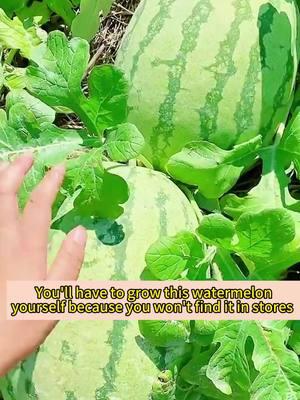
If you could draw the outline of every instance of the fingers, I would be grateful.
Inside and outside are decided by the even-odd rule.
[[[75,280],[77,279],[82,265],[84,260],[84,256],[87,239],[87,234],[86,230],[82,227],[78,227],[71,231],[68,235],[64,241],[59,252],[55,261],[48,275],[48,280]]]
[[[26,243],[26,248],[38,257],[43,257],[46,262],[47,252],[48,235],[51,222],[52,206],[54,202],[63,181],[65,170],[64,166],[59,166],[55,167],[48,172],[42,181],[32,193],[23,213],[22,220],[22,228],[24,231],[24,236]]]
[[[0,212],[0,222],[1,226],[6,228],[12,223],[17,222],[19,210],[18,209],[17,193],[24,180],[25,176],[32,166],[33,162],[33,154],[25,154],[15,160],[10,164],[5,162],[1,162],[0,167],[0,205],[1,203]]]

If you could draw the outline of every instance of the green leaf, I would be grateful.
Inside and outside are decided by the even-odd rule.
[[[103,13],[104,17],[106,17],[109,13],[113,4],[114,4],[115,0],[100,0],[102,13]]]
[[[293,164],[297,173],[298,180],[300,176],[300,112],[295,116],[286,130],[283,136],[278,149],[283,159],[283,162],[290,164],[293,163]]]
[[[94,206],[96,209],[96,213],[94,214],[100,218],[114,220],[121,216],[123,214],[124,210],[121,205],[125,204],[129,198],[129,189],[127,184],[125,180],[119,176],[109,172],[109,169],[104,172],[103,183],[100,198],[96,200]]]
[[[291,329],[292,329],[292,332],[288,343],[290,347],[294,350],[297,355],[300,355],[300,321],[293,321]]]
[[[80,11],[74,19],[72,23],[71,31],[74,37],[80,37],[90,42],[96,35],[99,29],[100,23],[100,13],[102,9],[102,0],[81,0]]]
[[[63,18],[67,25],[71,26],[72,22],[76,15],[74,10],[73,9],[73,5],[71,1],[69,0],[46,0],[47,2],[48,7],[55,13]]]
[[[31,96],[29,93],[24,90],[14,89],[16,90],[11,90],[8,94],[6,98],[6,110],[9,111],[13,105],[17,103],[25,105],[29,111],[33,113],[36,119],[38,124],[47,123],[53,123],[55,119],[55,111],[50,107],[45,104],[35,97]]]
[[[246,399],[250,384],[250,372],[245,351],[246,341],[248,334],[248,326],[249,325],[234,321],[227,322],[220,321],[219,327],[215,334],[214,343],[220,343],[220,347],[209,361],[207,372],[207,376],[221,392],[228,395],[232,395],[234,393],[244,393]]]
[[[26,80],[26,69],[22,68],[12,67],[11,65],[5,64],[4,65],[4,85],[10,90],[24,89],[25,88],[27,83]]]
[[[153,276],[160,280],[176,280],[182,278],[184,271],[186,275],[191,268],[205,269],[204,261],[204,249],[202,245],[194,234],[187,232],[182,232],[173,237],[164,237],[150,247],[146,255],[146,260],[147,268]]]
[[[1,7],[4,11],[4,12],[10,16],[15,12],[24,7],[26,0],[0,0],[0,9]]]
[[[64,188],[67,189],[68,193],[72,194],[80,188],[81,192],[74,202],[74,206],[86,215],[94,215],[95,209],[95,204],[101,197],[101,190],[103,182],[104,170],[102,163],[102,153],[97,148],[67,162],[67,177],[64,183]]]
[[[42,30],[37,26],[34,25],[25,30],[25,28],[20,20],[16,17],[12,19],[9,18],[1,8],[0,10],[0,44],[3,48],[10,49],[20,50],[21,54],[26,58],[31,59],[37,56],[41,49],[41,44],[45,42],[47,37],[46,32]]]
[[[41,161],[45,166],[50,167],[65,160],[66,157],[76,149],[80,148],[81,139],[76,131],[61,129],[48,122],[39,123],[37,117],[23,104],[16,103],[10,108],[8,120],[5,112],[1,110],[0,117],[0,157],[7,160],[12,158],[18,154],[27,151],[34,151],[37,161]]]
[[[295,223],[288,210],[280,209],[267,209],[257,213],[244,213],[235,223],[220,215],[211,215],[204,217],[198,230],[200,236],[204,241],[208,243],[235,253],[253,262],[256,268],[261,274],[260,279],[266,279],[274,274],[273,278],[287,268],[287,266],[277,265],[272,268],[266,268],[266,265],[274,265],[278,262],[278,258],[287,251],[287,245],[292,244],[296,234]],[[264,277],[264,272],[270,276]]]
[[[32,65],[27,69],[28,83],[28,88],[30,92],[51,107],[65,107],[74,111],[85,124],[92,136],[102,134],[103,130],[110,127],[124,122],[127,115],[127,95],[128,87],[122,73],[112,66],[107,65],[100,67],[95,67],[90,74],[88,81],[89,97],[84,94],[82,88],[82,80],[86,72],[89,58],[89,45],[85,40],[75,37],[70,42],[62,32],[54,31],[49,36],[45,54],[41,55],[37,65]]]
[[[297,156],[298,152],[297,147],[299,131],[297,127],[299,123],[299,119],[297,116],[292,122],[284,134],[282,139],[278,136],[273,146],[260,150],[260,156],[263,161],[263,170],[262,177],[258,185],[245,196],[239,197],[234,194],[226,195],[221,201],[221,206],[225,213],[236,219],[245,213],[261,213],[265,210],[280,209],[285,213],[286,222],[288,226],[288,232],[294,231],[295,235],[293,240],[288,243],[285,239],[285,235],[277,231],[277,250],[271,258],[255,261],[255,272],[248,278],[255,279],[270,279],[279,278],[281,273],[300,260],[299,253],[300,255],[300,206],[299,201],[293,198],[289,191],[290,178],[289,177],[292,171],[292,166],[296,166]],[[280,226],[284,225],[283,220]],[[294,225],[292,229],[292,221]]]
[[[114,161],[125,162],[132,159],[136,158],[141,152],[145,144],[144,137],[136,127],[136,126],[129,123],[124,123],[113,128],[108,131],[107,139],[104,147],[106,150],[110,158]]]
[[[287,399],[298,399],[300,396],[300,366],[298,357],[295,353],[287,349],[286,344],[288,332],[284,329],[264,329],[263,325],[255,321],[248,322],[249,333],[254,343],[254,350],[252,358],[255,368],[259,373],[257,377],[250,387],[251,398],[262,400],[268,398],[276,400]]]
[[[71,160],[67,161],[67,176],[63,186],[70,198],[69,205],[64,204],[64,207],[72,210],[65,218],[67,221],[62,221],[62,224],[67,225],[69,230],[76,226],[75,219],[92,216],[96,218],[107,219],[113,220],[118,218],[124,211],[121,205],[125,203],[129,198],[129,191],[128,186],[124,179],[105,170],[102,164],[102,151],[99,149],[94,149]],[[72,196],[77,193],[75,197]]]
[[[214,342],[220,346],[209,361],[207,369],[207,375],[210,379],[222,393],[232,395],[234,399],[243,394],[245,399],[248,398],[248,393],[251,392],[251,399],[263,400],[267,398],[278,400],[285,399],[298,399],[300,392],[300,376],[299,361],[295,353],[287,349],[286,344],[287,332],[285,328],[271,327],[265,328],[259,321],[226,321],[220,322],[220,326],[215,335]],[[251,338],[253,342],[254,348],[252,358],[255,368],[258,373],[253,382],[250,381],[250,376],[249,363],[247,355],[247,338]]]
[[[152,345],[160,347],[168,347],[181,345],[188,340],[189,334],[189,323],[182,321],[152,321],[139,321],[139,327],[142,335],[149,340]]]
[[[24,206],[32,190],[42,179],[46,170],[50,167],[62,162],[75,150],[80,148],[81,139],[76,131],[61,129],[52,124],[45,118],[41,120],[41,114],[35,115],[31,109],[24,104],[20,103],[15,103],[9,107],[9,118],[7,118],[6,113],[0,109],[0,159],[7,160],[13,159],[17,155],[26,151],[33,151],[36,159],[33,167],[27,176],[19,194],[20,207]]]
[[[222,149],[211,143],[202,141],[196,142],[191,142],[178,153],[172,156],[168,162],[166,168],[173,178],[187,184],[198,186],[200,193],[208,199],[215,199],[220,197],[234,186],[246,166],[255,160],[258,150],[261,145],[261,137],[257,137],[247,142],[236,146],[231,150],[227,151]]]
[[[43,0],[41,1],[34,1],[28,5],[27,5],[23,7],[17,11],[17,15],[20,20],[24,21],[28,19],[33,19],[37,17],[40,17],[39,21],[38,21],[40,25],[43,25],[50,20],[51,12],[47,4],[47,0]]]
[[[100,22],[101,22],[100,15],[101,10],[104,17],[108,15],[114,0],[81,0],[80,7],[80,11],[74,19],[71,26],[72,35],[76,37],[80,37],[87,40],[87,41],[91,41],[96,35],[99,30]]]

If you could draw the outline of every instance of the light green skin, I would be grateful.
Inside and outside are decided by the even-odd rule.
[[[131,85],[129,104],[131,109],[129,118],[144,134],[147,144],[144,155],[156,168],[163,168],[170,156],[181,150],[186,143],[196,140],[207,140],[226,150],[261,133],[265,143],[269,143],[281,122],[285,121],[290,107],[298,64],[297,43],[297,33],[299,22],[297,7],[294,0],[216,0],[143,0],[132,19],[118,53],[116,65],[123,70]]]
[[[150,349],[140,336],[137,323],[117,321],[68,321],[60,322],[37,354],[25,361],[20,368],[10,373],[1,383],[4,400],[147,400],[159,371],[156,366],[159,362],[159,355],[154,349]],[[197,221],[193,208],[179,189],[164,175],[144,168],[123,166],[109,168],[110,172],[121,176],[127,180],[131,192],[130,199],[126,204],[124,213],[117,221],[122,224],[126,234],[125,239],[116,246],[105,246],[97,240],[94,233],[90,231],[85,263],[80,276],[81,280],[138,280],[145,265],[144,257],[148,247],[162,235],[174,235],[183,230],[196,230]],[[64,234],[58,231],[53,233],[51,243],[51,254],[53,258]]]

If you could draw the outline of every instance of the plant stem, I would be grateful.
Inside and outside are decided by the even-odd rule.
[[[178,186],[186,196],[190,202],[196,214],[199,224],[202,222],[203,216],[203,215],[198,205],[195,200],[193,193],[184,185],[182,184],[178,184]]]

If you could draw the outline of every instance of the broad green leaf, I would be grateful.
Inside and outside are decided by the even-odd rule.
[[[39,124],[46,123],[53,123],[55,119],[55,111],[50,107],[45,104],[35,97],[31,96],[29,93],[24,90],[20,90],[16,89],[9,92],[6,98],[6,108],[8,112],[13,105],[17,103],[25,105],[29,111],[30,111],[34,114],[36,119]]]
[[[129,123],[124,123],[113,128],[108,131],[107,138],[105,145],[105,148],[110,158],[114,161],[125,162],[132,159],[136,158],[141,152],[144,146],[145,142],[144,137],[136,127],[136,126]]]
[[[15,12],[25,6],[26,0],[0,0],[0,8],[2,8],[5,12],[7,14],[10,16]]]
[[[80,11],[74,19],[71,26],[72,35],[76,37],[80,37],[87,40],[87,41],[91,41],[96,35],[99,30],[100,22],[101,24],[100,14],[101,10],[104,17],[108,15],[114,0],[81,0],[80,7]]]
[[[225,281],[244,280],[246,279],[238,264],[233,260],[232,255],[229,251],[221,247],[218,247],[214,258],[215,266],[218,269],[221,276],[221,279]]]
[[[300,355],[300,321],[293,321],[291,329],[292,331],[290,338],[288,343],[290,347],[294,350],[296,354]]]
[[[36,156],[36,160],[48,167],[52,166],[65,160],[66,157],[76,149],[80,148],[81,139],[77,132],[72,130],[61,129],[52,124],[47,122],[39,123],[34,113],[23,104],[16,103],[10,109],[9,114],[9,118],[7,119],[5,112],[1,110],[0,117],[0,155],[1,159],[10,159],[20,153],[27,151],[33,151]]]
[[[268,279],[276,277],[285,270],[293,258],[289,260],[289,256],[299,258],[299,254],[292,250],[296,236],[296,231],[295,222],[288,210],[282,209],[267,209],[263,211],[255,213],[248,212],[242,215],[235,223],[220,215],[211,215],[204,217],[198,230],[200,236],[205,242],[220,248],[237,254],[243,258],[252,261],[254,270],[252,271],[253,277],[259,273],[256,278],[263,279]],[[278,262],[282,257],[288,261],[286,265]]]
[[[152,321],[139,321],[139,326],[141,333],[145,338],[149,340],[152,345],[160,347],[168,347],[181,345],[187,341],[189,336],[189,323],[182,321]]]
[[[23,7],[17,11],[17,15],[20,20],[24,21],[28,19],[33,19],[37,17],[39,17],[39,25],[43,25],[50,20],[51,12],[47,4],[47,0],[43,0],[41,1],[34,1]]]
[[[121,216],[123,214],[124,210],[122,206],[124,204],[128,201],[130,193],[129,192],[129,188],[125,180],[119,176],[109,172],[109,170],[105,170],[104,174],[103,181],[100,198],[95,202],[94,207],[97,209],[95,215],[105,219],[114,220]]]
[[[273,145],[258,152],[263,161],[263,167],[262,176],[259,184],[252,189],[246,196],[240,197],[233,194],[226,195],[221,201],[221,205],[224,212],[236,219],[245,212],[259,212],[266,209],[279,208],[285,207],[286,202],[291,202],[288,190],[288,186],[290,181],[284,170],[283,159],[278,150],[278,144]]]
[[[300,112],[298,112],[286,130],[283,136],[278,149],[283,159],[287,163],[293,163],[299,179],[300,175]]]
[[[46,32],[42,30],[38,27],[34,25],[25,30],[25,28],[20,20],[16,16],[12,19],[9,18],[1,8],[0,11],[0,45],[7,49],[11,49],[20,50],[21,54],[26,58],[31,59],[35,57],[39,52],[41,48],[41,44],[45,42],[47,37]]]
[[[277,138],[274,145],[260,151],[260,156],[263,161],[263,170],[262,177],[258,185],[245,196],[241,197],[231,194],[224,197],[220,202],[225,213],[236,219],[237,219],[244,213],[261,213],[265,210],[278,209],[282,209],[286,214],[286,221],[292,230],[291,221],[293,221],[295,234],[294,239],[287,243],[285,240],[285,235],[277,231],[277,247],[276,256],[260,261],[256,260],[255,271],[249,278],[254,279],[270,279],[279,278],[281,273],[294,264],[300,261],[300,212],[299,201],[294,199],[290,194],[289,189],[291,169],[292,165],[297,165],[297,147],[299,131],[297,127],[299,122],[298,115],[286,131],[282,139]],[[290,166],[289,171],[285,169]]]
[[[298,357],[295,353],[287,349],[286,345],[287,337],[287,332],[283,329],[264,329],[261,323],[254,321],[248,322],[248,332],[254,343],[254,351],[252,356],[255,368],[260,373],[250,387],[251,399],[262,400],[269,398],[273,400],[292,399],[299,399],[300,395],[300,366]]]
[[[166,166],[167,170],[173,178],[187,184],[198,186],[200,193],[209,199],[215,199],[220,197],[234,186],[246,166],[255,160],[258,150],[261,145],[261,138],[257,137],[247,142],[236,146],[231,150],[227,151],[222,149],[211,143],[202,141],[190,143],[179,152],[171,157]]]
[[[273,209],[265,210],[259,213],[245,213],[239,218],[236,224],[236,230],[239,241],[236,248],[241,252],[249,257],[267,258],[272,257],[276,258],[276,254],[281,246],[291,242],[295,236],[295,224],[292,217],[288,211],[281,209]],[[280,236],[280,243],[278,239]]]
[[[24,68],[19,68],[10,66],[12,65],[4,64],[4,85],[10,90],[24,89],[25,88],[27,84],[26,77],[26,69]]]
[[[80,148],[81,140],[80,136],[74,131],[61,129],[57,127],[49,122],[42,122],[41,124],[36,116],[25,104],[20,103],[16,103],[9,108],[9,118],[7,119],[6,113],[0,109],[0,159],[9,160],[26,151],[32,151],[35,156],[35,162],[33,167],[27,176],[19,194],[20,207],[24,206],[32,190],[41,180],[45,172],[48,168],[64,161],[75,150]]]
[[[189,399],[189,393],[193,393],[194,397],[191,399],[200,400],[204,399],[232,400],[233,396],[226,395],[217,389],[213,382],[208,378],[206,373],[209,361],[214,353],[214,348],[210,348],[207,350],[200,351],[198,347],[194,350],[191,360],[180,370],[180,385],[175,394],[184,400]],[[247,400],[247,398],[235,397],[234,400]]]
[[[232,396],[235,397],[237,393],[242,394],[247,398],[247,394],[250,386],[250,374],[248,362],[245,350],[246,342],[248,335],[248,325],[235,321],[226,322],[220,321],[219,326],[215,334],[214,341],[216,344],[220,343],[220,347],[209,361],[208,367],[206,372],[207,376],[222,393],[229,395],[235,394]]]
[[[90,217],[113,220],[117,219],[124,211],[122,206],[129,198],[129,189],[127,184],[123,178],[109,172],[109,170],[105,170],[102,164],[102,152],[98,149],[94,149],[66,162],[67,174],[63,187],[67,192],[70,200],[63,207],[70,210],[60,223],[60,227],[65,226],[64,230],[68,231],[75,227],[78,223],[85,224],[84,218]],[[95,229],[94,222],[87,220],[88,225],[87,228],[90,229],[90,222]]]
[[[82,189],[79,195],[74,202],[75,207],[86,213],[88,216],[95,207],[95,203],[101,198],[101,190],[103,182],[104,170],[102,163],[102,153],[97,148],[67,162],[67,178],[65,179],[64,188],[66,188],[68,192],[72,194],[80,188]]]
[[[287,349],[286,344],[287,332],[285,328],[265,328],[259,321],[225,321],[220,323],[220,326],[215,335],[214,342],[220,346],[209,361],[207,369],[207,375],[220,391],[225,394],[232,394],[234,398],[238,398],[238,395],[244,394],[245,399],[249,398],[257,400],[264,400],[268,398],[276,400],[287,399],[298,399],[300,394],[300,366],[299,361],[295,353]],[[247,355],[247,338],[251,338],[253,342],[254,348],[252,357],[255,369],[259,372],[253,382],[250,381],[249,361]]]
[[[73,37],[80,37],[90,42],[96,35],[99,29],[100,23],[100,12],[102,8],[102,0],[81,0],[80,11],[74,19],[72,23],[72,27],[71,28]]]
[[[101,10],[104,16],[106,17],[109,13],[113,4],[114,4],[115,0],[100,0],[101,4]]]
[[[51,107],[65,107],[74,111],[85,124],[92,136],[101,135],[104,129],[114,126],[125,121],[127,114],[127,93],[128,87],[122,73],[112,66],[107,65],[100,67],[95,67],[90,74],[88,81],[89,97],[84,94],[82,88],[82,81],[87,68],[89,57],[89,44],[84,40],[76,37],[69,41],[62,32],[55,31],[50,33],[45,54],[41,55],[37,65],[32,65],[27,69],[28,83],[28,88],[30,92]]]
[[[173,237],[164,237],[150,247],[146,255],[146,260],[147,268],[153,276],[160,280],[176,280],[183,277],[183,273],[187,274],[190,268],[204,269],[204,278],[205,276],[206,266],[204,262],[205,255],[203,246],[194,234],[187,232],[182,232]]]
[[[200,226],[198,230],[200,236],[204,238],[207,243],[218,246],[219,245],[225,248],[231,249],[233,239],[235,234],[235,226],[233,222],[227,218],[220,214],[214,214],[205,216],[201,222]]]
[[[69,0],[46,0],[47,2],[48,7],[55,13],[63,18],[67,25],[71,26],[72,22],[76,15],[74,10],[73,9],[73,5],[71,1]]]

